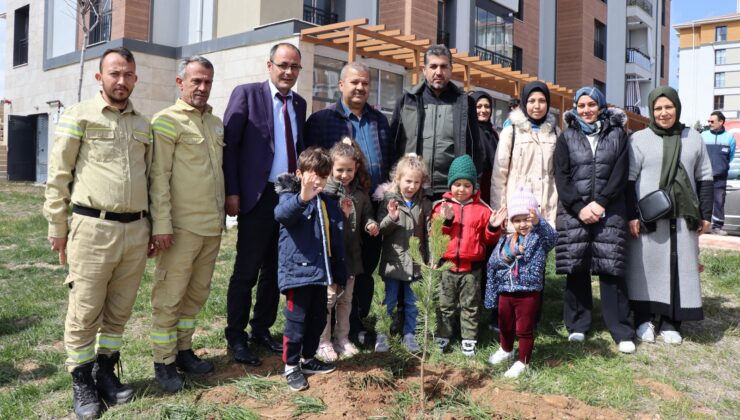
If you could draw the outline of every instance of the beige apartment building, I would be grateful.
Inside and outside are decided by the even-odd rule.
[[[8,145],[8,172],[10,179],[46,181],[46,157],[51,146],[54,125],[64,107],[76,103],[84,34],[81,23],[92,27],[86,47],[81,99],[90,98],[98,89],[94,76],[101,53],[109,47],[124,46],[135,52],[139,80],[132,97],[137,108],[148,116],[171,104],[178,97],[174,82],[178,58],[202,53],[213,62],[217,71],[210,101],[217,115],[223,115],[231,91],[238,84],[265,80],[268,50],[275,42],[290,42],[300,46],[304,64],[295,89],[309,100],[309,112],[326,106],[337,99],[339,71],[347,59],[347,52],[300,40],[300,30],[365,17],[369,26],[380,25],[454,48],[515,70],[571,88],[603,81],[609,102],[639,110],[639,95],[659,82],[658,68],[668,68],[658,45],[664,45],[661,18],[670,8],[670,0],[631,0],[606,2],[602,0],[111,0],[90,0],[97,12],[82,18],[68,0],[7,0],[6,77],[5,132],[0,147]],[[412,81],[411,73],[419,70],[383,59],[357,57],[370,65],[373,89],[369,102],[390,116],[395,100]],[[495,100],[493,122],[499,128],[506,117],[507,93],[490,91]],[[628,73],[633,64],[628,48],[640,49],[644,56],[634,76]]]

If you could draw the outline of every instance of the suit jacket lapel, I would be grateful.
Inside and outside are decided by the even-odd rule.
[[[275,151],[275,142],[274,127],[273,104],[268,80],[262,83],[262,95],[260,95],[263,103],[261,109],[263,109],[265,112],[267,120],[268,130],[270,136],[269,140],[269,144],[274,157]]]

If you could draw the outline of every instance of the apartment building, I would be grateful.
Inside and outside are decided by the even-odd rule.
[[[713,110],[721,110],[728,119],[740,119],[740,13],[708,18],[680,24],[674,26],[679,39],[679,93],[683,104],[682,118],[686,123],[706,125],[706,119]]]

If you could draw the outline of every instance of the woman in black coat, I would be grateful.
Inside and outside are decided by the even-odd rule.
[[[486,153],[480,179],[481,200],[487,204],[490,204],[490,187],[491,173],[492,169],[499,137],[491,121],[493,105],[493,101],[490,95],[482,91],[474,91],[469,94],[475,101],[476,107],[476,111],[479,133],[479,137],[484,147]]]
[[[607,109],[604,96],[596,87],[585,87],[578,90],[574,99],[574,108],[563,114],[567,129],[559,136],[555,149],[555,180],[559,198],[556,222],[558,237],[556,248],[556,272],[567,276],[564,298],[564,321],[569,334],[569,341],[583,341],[591,326],[592,303],[591,275],[599,275],[602,310],[605,322],[621,352],[634,353],[633,328],[629,318],[629,302],[624,278],[627,228],[626,219],[625,193],[629,163],[628,138],[625,131],[626,115],[616,107]]]

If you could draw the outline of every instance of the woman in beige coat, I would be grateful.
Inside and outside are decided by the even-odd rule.
[[[543,82],[536,81],[526,84],[522,91],[520,109],[512,111],[509,117],[512,123],[501,132],[491,179],[491,208],[506,207],[509,199],[519,187],[525,187],[532,191],[540,206],[539,212],[554,228],[558,199],[555,185],[553,157],[556,141],[560,131],[557,125],[555,117],[549,114],[550,99],[549,90]]]

